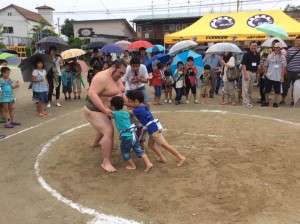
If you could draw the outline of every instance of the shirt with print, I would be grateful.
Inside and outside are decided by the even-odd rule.
[[[44,80],[41,82],[33,82],[32,86],[32,90],[35,92],[47,92],[48,90],[47,84],[45,80],[46,78],[46,70],[43,69],[42,71],[37,71],[39,70],[35,69],[32,74],[32,76],[33,76],[38,80]]]
[[[152,85],[155,86],[162,86],[163,82],[163,71],[162,71],[158,69],[156,70],[155,70],[153,74],[153,78]]]
[[[206,73],[204,72],[200,75],[200,79],[199,77],[201,84],[201,86],[209,86],[209,85],[211,78],[211,77],[210,73]]]
[[[113,114],[115,122],[116,127],[117,129],[120,133],[125,130],[130,128],[131,125],[130,120],[130,116],[129,112],[120,110],[114,110],[114,114]],[[125,132],[120,135],[123,137],[132,137],[132,133],[128,132]]]
[[[275,53],[271,53],[273,54],[269,54],[266,61],[265,66],[269,67],[268,68],[266,75],[269,80],[278,81],[280,81],[282,73],[282,69],[286,67],[286,59],[282,54],[278,55],[275,55]]]
[[[8,79],[0,78],[0,86],[2,93],[0,91],[0,102],[11,102],[13,99],[14,98],[13,93],[12,86],[11,86],[13,82],[13,80],[9,78]]]
[[[143,126],[146,126],[149,122],[154,120],[154,118],[151,112],[147,106],[146,105],[142,105],[144,106],[141,106],[132,110],[133,112],[133,113]],[[157,127],[156,123],[151,123],[147,128],[147,130],[149,134],[150,135],[158,131],[158,127]]]

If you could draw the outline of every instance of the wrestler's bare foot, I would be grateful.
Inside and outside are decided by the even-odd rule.
[[[164,158],[159,158],[155,160],[159,162],[162,163],[166,163],[168,161]]]
[[[153,164],[149,165],[151,164],[149,164],[144,171],[147,172],[149,172],[153,166]]]
[[[107,162],[105,163],[103,162],[101,166],[104,170],[110,173],[116,172],[116,170],[112,165],[112,164]]]
[[[182,156],[182,157],[177,164],[178,167],[181,167],[184,163],[186,159],[186,158]]]

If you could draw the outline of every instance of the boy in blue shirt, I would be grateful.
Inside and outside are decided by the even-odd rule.
[[[140,122],[143,126],[147,127],[147,130],[150,137],[149,138],[148,145],[159,157],[158,161],[164,163],[168,161],[166,159],[159,148],[154,144],[161,146],[167,150],[175,156],[178,160],[177,166],[182,166],[186,158],[171,145],[166,141],[162,134],[162,127],[159,121],[153,117],[152,113],[146,105],[144,105],[144,97],[142,93],[138,90],[134,90],[127,93],[128,103],[127,105],[133,108],[132,112]]]
[[[135,125],[131,125],[130,120],[130,115],[128,111],[123,111],[123,107],[124,103],[123,98],[119,96],[116,96],[111,99],[111,106],[113,107],[114,113],[113,115],[114,117],[116,127],[120,133],[120,138],[121,142],[120,146],[122,155],[124,160],[128,162],[128,166],[127,164],[126,169],[132,170],[136,170],[136,166],[130,155],[131,147],[137,156],[142,158],[145,162],[146,166],[145,172],[148,172],[153,166],[148,157],[142,149],[140,145],[139,141],[136,135],[136,131],[137,129]]]

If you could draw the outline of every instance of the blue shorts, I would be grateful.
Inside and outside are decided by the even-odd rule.
[[[162,86],[154,86],[155,93],[155,97],[161,97],[162,91]]]
[[[37,101],[46,102],[48,101],[48,96],[47,92],[34,92],[34,97]]]
[[[121,142],[120,147],[122,156],[125,161],[128,161],[131,157],[130,152],[132,148],[134,152],[135,152],[138,157],[141,157],[144,153],[144,152],[141,147],[139,142],[138,139],[134,145],[132,145],[132,137],[121,137]]]
[[[72,83],[71,82],[67,82],[67,86],[63,85],[63,92],[64,94],[69,93],[69,94],[72,93]]]

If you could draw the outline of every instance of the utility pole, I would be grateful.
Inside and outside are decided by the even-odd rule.
[[[60,18],[58,16],[57,21],[58,31],[58,35],[60,38],[60,25],[59,21],[60,23]]]
[[[237,12],[239,12],[240,0],[237,0]]]

